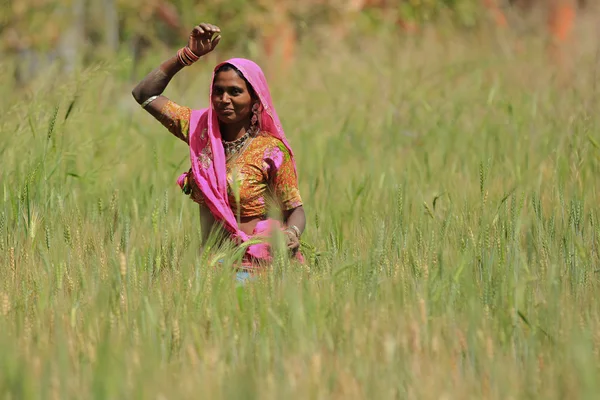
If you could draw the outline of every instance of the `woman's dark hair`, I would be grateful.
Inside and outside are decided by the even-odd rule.
[[[253,99],[256,99],[257,97],[255,90],[238,68],[237,68],[233,65],[229,63],[225,63],[219,67],[215,72],[215,78],[218,73],[232,70],[236,72],[238,76],[244,80],[250,94]]]

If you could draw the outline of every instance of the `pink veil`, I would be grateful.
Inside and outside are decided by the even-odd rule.
[[[211,105],[211,107],[192,111],[190,120],[189,135],[189,143],[192,171],[194,180],[202,192],[205,203],[217,221],[220,221],[231,234],[234,240],[245,242],[251,238],[239,229],[236,218],[230,206],[227,193],[226,170],[226,163],[217,116]],[[286,138],[278,116],[273,104],[269,88],[263,72],[257,64],[250,60],[239,58],[233,58],[219,64],[214,68],[211,81],[209,101],[212,97],[212,83],[214,79],[216,70],[225,63],[233,65],[240,71],[250,84],[256,93],[262,106],[260,125],[262,131],[268,132],[276,138],[282,141],[290,153],[295,170],[296,166],[293,153]],[[249,246],[245,253],[255,258],[266,260],[270,259],[269,251],[267,242]],[[273,225],[273,220],[260,221],[255,230],[255,234],[268,234]],[[183,189],[183,183],[187,173],[178,178],[178,183]]]

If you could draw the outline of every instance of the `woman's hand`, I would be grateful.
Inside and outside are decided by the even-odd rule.
[[[300,239],[297,235],[295,231],[291,229],[287,229],[283,232],[286,234],[287,243],[287,247],[292,253],[296,253],[298,250],[300,246]]]
[[[283,231],[286,235],[288,249],[294,254],[300,249],[300,237],[305,229],[306,219],[303,206],[298,206],[298,207],[284,212],[285,225],[288,227]]]
[[[200,57],[212,51],[218,44],[221,38],[220,32],[220,28],[214,25],[202,23],[193,28],[188,41],[188,48],[196,55]]]

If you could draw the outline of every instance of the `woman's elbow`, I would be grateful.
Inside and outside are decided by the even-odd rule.
[[[137,85],[132,91],[132,95],[138,104],[140,104],[144,101],[143,96],[143,92],[139,85]]]

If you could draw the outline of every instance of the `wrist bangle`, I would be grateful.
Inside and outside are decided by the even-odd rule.
[[[194,63],[199,60],[200,57],[195,54],[188,46],[184,46],[186,47],[180,48],[177,52],[177,57],[179,62],[184,66],[190,66]]]
[[[299,239],[301,235],[299,228],[294,225],[290,225],[286,230],[288,231],[292,231],[296,236]]]
[[[156,95],[150,97],[141,104],[141,107],[144,108],[153,101],[160,96]]]
[[[188,46],[186,46],[183,48],[183,52],[193,63],[199,60],[200,56],[196,55]]]
[[[184,56],[183,52],[183,48],[182,48],[177,51],[177,56],[179,63],[183,65],[184,66],[190,66],[191,64],[191,62],[185,59]]]

